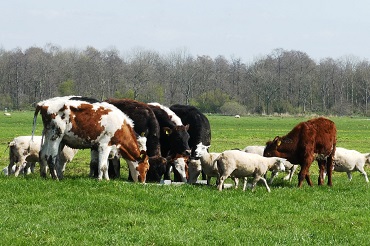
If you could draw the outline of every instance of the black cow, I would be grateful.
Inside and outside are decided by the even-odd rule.
[[[190,155],[191,151],[188,143],[190,137],[188,131],[190,125],[184,125],[179,117],[171,110],[167,107],[156,103],[150,103],[148,104],[155,114],[157,119],[160,126],[160,143],[162,156],[166,156],[168,158],[166,159],[173,158],[178,154],[186,156]],[[170,165],[167,165],[167,170],[165,174],[165,179],[170,179],[169,173]],[[176,178],[178,175],[175,173],[175,181],[181,181]],[[176,172],[176,169],[173,170]]]
[[[189,126],[188,132],[190,136],[189,142],[189,146],[192,150],[191,155],[192,158],[195,158],[195,152],[196,146],[201,142],[207,146],[211,145],[211,129],[210,124],[206,116],[202,113],[194,106],[186,105],[175,104],[170,107],[171,110],[176,113],[176,115],[180,117],[183,123]],[[202,179],[206,180],[206,175],[202,172]]]

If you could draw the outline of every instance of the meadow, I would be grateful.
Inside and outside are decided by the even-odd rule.
[[[221,192],[217,191],[213,180],[212,186],[198,185],[177,185],[141,184],[127,182],[127,168],[122,167],[122,178],[118,180],[104,181],[99,182],[88,177],[89,150],[83,150],[78,152],[74,160],[67,167],[64,180],[58,182],[40,178],[38,172],[24,177],[6,177],[0,174],[0,245],[177,245],[356,245],[367,245],[370,238],[368,230],[370,226],[370,193],[369,186],[360,173],[355,172],[350,183],[345,173],[333,173],[333,187],[317,186],[318,169],[315,163],[311,166],[310,173],[315,186],[310,188],[305,182],[302,188],[297,188],[297,174],[291,183],[281,179],[285,175],[280,174],[271,186],[271,193],[267,193],[265,188],[260,183],[255,192],[230,189]],[[313,117],[248,116],[237,119],[230,116],[221,116],[209,115],[212,132],[211,152],[235,148],[243,148],[248,145],[262,145],[276,136],[284,135],[298,123]],[[369,120],[361,117],[330,117],[336,124],[338,132],[338,146],[357,150],[364,153],[370,150]],[[7,145],[15,136],[32,134],[33,112],[13,112],[10,117],[0,116],[0,168],[8,166],[8,154]],[[42,124],[39,116],[36,132],[40,136],[42,129]]]

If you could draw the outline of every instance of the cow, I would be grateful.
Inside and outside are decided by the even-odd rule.
[[[188,132],[190,136],[189,141],[189,146],[191,149],[191,158],[198,159],[195,155],[195,150],[200,142],[201,143],[206,146],[211,145],[211,129],[210,124],[208,118],[195,107],[194,106],[186,105],[175,104],[169,107],[175,114],[181,118],[182,123],[189,126]],[[202,179],[205,180],[206,176],[202,170]]]
[[[177,154],[185,156],[190,155],[191,151],[188,142],[190,137],[188,131],[190,125],[184,125],[179,117],[171,110],[167,107],[158,103],[147,103],[153,111],[157,119],[160,126],[160,135],[161,155],[167,158],[171,157],[173,159]],[[169,170],[170,172],[170,165],[167,165],[167,169],[165,174],[164,179],[170,179]],[[176,171],[175,167],[173,171]],[[174,180],[177,181],[182,181],[180,180]]]
[[[40,175],[46,177],[46,165],[48,165],[53,178],[58,180],[62,178],[62,169],[59,163],[59,154],[61,149],[66,145],[72,148],[79,149],[96,149],[96,156],[91,159],[98,158],[98,180],[104,179],[109,180],[108,171],[108,157],[111,152],[117,152],[128,162],[130,171],[134,180],[144,183],[146,178],[146,174],[149,167],[148,157],[145,151],[140,151],[136,138],[136,134],[133,129],[133,122],[127,115],[111,104],[104,102],[100,102],[94,99],[77,96],[67,96],[51,98],[37,103],[34,115],[34,123],[33,132],[34,132],[38,113],[41,113],[44,128],[43,132],[44,142],[40,152]]]
[[[35,163],[39,161],[39,154],[41,146],[42,140],[42,136],[18,136],[8,143],[9,151],[9,158],[10,162],[8,166],[8,173],[9,175],[13,173],[16,177],[21,173],[27,174],[30,172],[34,172]],[[77,150],[65,146],[61,153],[60,161],[63,166],[63,171],[66,164],[71,161],[77,152]]]
[[[149,161],[150,167],[147,174],[147,181],[152,181],[159,182],[165,171],[167,163],[165,158],[161,156],[160,141],[160,127],[157,119],[154,113],[150,107],[145,103],[130,99],[118,99],[110,98],[104,101],[115,106],[130,117],[134,122],[134,128],[135,132],[139,134],[143,134],[147,138],[146,147],[147,148],[146,152],[149,157]],[[129,175],[129,180],[132,180],[130,173]]]
[[[266,144],[263,155],[267,157],[271,157],[273,156],[285,158],[290,162],[300,164],[301,168],[298,178],[298,187],[301,187],[304,179],[306,179],[307,183],[311,186],[313,185],[310,178],[309,169],[313,161],[316,159],[320,170],[318,181],[318,185],[322,185],[324,181],[324,173],[326,168],[328,176],[328,185],[332,187],[332,171],[333,163],[336,147],[336,127],[334,122],[328,119],[321,117],[297,124],[287,135],[282,137],[276,136],[273,141],[268,141]]]

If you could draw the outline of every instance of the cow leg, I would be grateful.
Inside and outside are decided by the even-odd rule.
[[[120,161],[119,156],[115,155],[112,159],[109,159],[109,166],[108,171],[110,179],[111,178],[116,179],[120,178]]]
[[[98,177],[98,173],[99,157],[99,153],[97,149],[93,148],[91,148],[90,155],[91,156],[90,161],[90,177],[92,178],[96,178]]]
[[[55,172],[58,180],[64,179],[63,178],[63,166],[60,160],[61,153],[65,145],[61,142],[58,147],[58,150],[55,158],[54,167],[54,174]]]
[[[331,155],[327,158],[326,163],[326,168],[328,179],[327,184],[328,186],[332,186],[332,181],[333,165],[333,155]],[[320,174],[321,176],[321,173]]]
[[[60,149],[59,147],[63,138],[62,129],[53,123],[48,128],[44,130],[44,143],[41,148],[39,156],[40,162],[40,174],[42,177],[46,177],[46,169],[48,165],[52,178],[58,180],[58,176],[57,172],[59,156]]]
[[[102,145],[98,147],[99,149],[99,155],[98,174],[98,180],[102,180],[103,177],[103,175],[106,180],[109,180],[108,167],[108,158],[112,148],[110,146],[106,146]]]
[[[325,160],[319,160],[317,161],[318,163],[319,170],[318,185],[323,185],[324,181],[325,164]]]
[[[301,169],[298,175],[298,187],[302,187],[303,181],[305,178],[306,180],[308,184],[308,185],[313,186],[312,182],[310,178],[309,171],[309,165],[303,165],[305,164],[301,165]]]

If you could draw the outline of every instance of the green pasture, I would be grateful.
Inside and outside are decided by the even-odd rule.
[[[67,167],[64,180],[57,182],[50,179],[41,179],[37,173],[22,177],[6,177],[0,173],[0,245],[368,245],[370,238],[369,234],[370,222],[370,193],[369,186],[358,172],[353,173],[353,180],[349,182],[345,173],[333,173],[333,187],[317,186],[317,164],[313,164],[310,171],[315,187],[308,187],[305,182],[302,188],[297,188],[297,175],[291,183],[282,180],[283,174],[279,175],[271,186],[271,193],[267,193],[265,188],[261,185],[257,187],[255,192],[230,189],[218,192],[214,184],[209,187],[202,185],[178,185],[136,184],[127,182],[127,168],[122,167],[123,177],[119,180],[103,181],[99,182],[88,177],[89,150],[81,150]],[[278,135],[284,135],[298,123],[313,117],[248,116],[239,119],[229,116],[219,116],[209,115],[212,132],[212,145],[210,150],[219,152],[226,149],[243,148],[248,145],[263,145]],[[370,137],[369,130],[370,122],[367,118],[331,117],[338,127],[338,146],[357,150],[361,152],[370,152]],[[18,135],[30,135],[32,131],[33,112],[12,112],[11,117],[0,115],[0,168],[8,166],[8,156],[7,143]],[[42,124],[39,116],[36,133],[41,134]],[[369,173],[369,168],[364,169]]]

